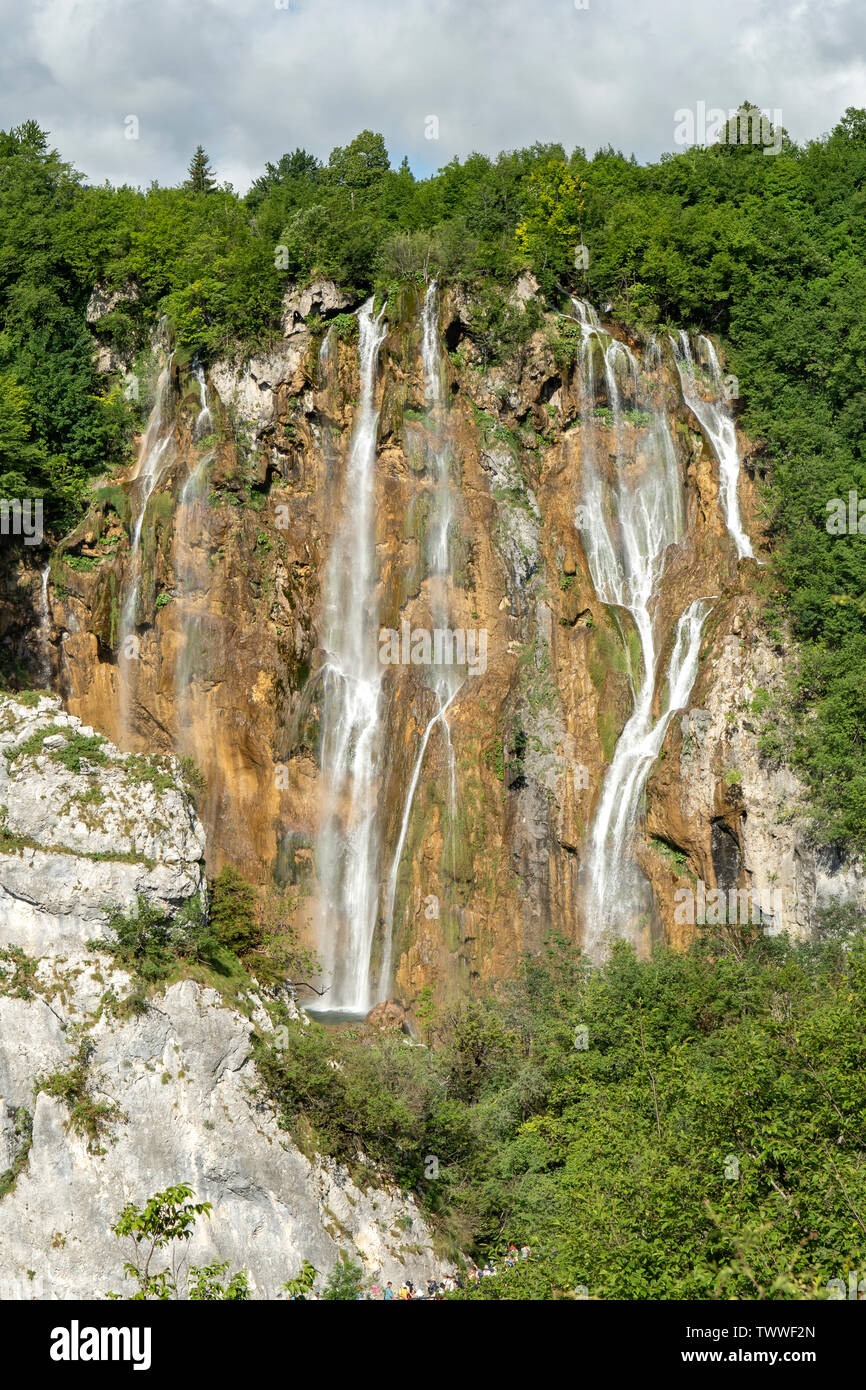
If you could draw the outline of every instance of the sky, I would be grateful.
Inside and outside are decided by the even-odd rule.
[[[490,154],[541,140],[593,150],[609,144],[643,161],[681,147],[689,128],[679,112],[694,112],[694,138],[701,138],[700,107],[733,110],[746,98],[780,120],[798,142],[828,132],[849,106],[866,106],[866,6],[862,0],[515,0],[23,0],[0,0],[0,129],[32,118],[50,132],[51,142],[93,182],[174,184],[183,178],[194,146],[204,144],[219,178],[243,193],[267,162],[300,145],[323,159],[366,127],[383,133],[395,166],[405,154],[419,177],[475,150]]]

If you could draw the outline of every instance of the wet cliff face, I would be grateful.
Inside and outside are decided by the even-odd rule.
[[[88,519],[53,557],[45,594],[34,571],[17,578],[34,619],[28,649],[72,712],[129,750],[174,751],[193,760],[206,783],[198,798],[212,870],[229,860],[255,879],[285,884],[303,931],[325,951],[340,937],[348,868],[362,836],[370,903],[370,996],[396,993],[411,1003],[428,984],[442,996],[500,977],[550,929],[599,944],[606,927],[639,943],[685,939],[693,928],[676,920],[677,888],[788,885],[784,923],[808,930],[823,873],[799,836],[775,833],[780,806],[800,793],[762,765],[745,703],[779,676],[779,659],[759,640],[762,569],[738,541],[719,447],[695,402],[714,403],[742,466],[733,489],[742,531],[760,555],[762,538],[748,441],[738,437],[708,350],[682,343],[638,343],[580,310],[567,318],[551,314],[511,360],[491,366],[469,339],[464,294],[405,291],[386,306],[366,404],[375,416],[367,559],[351,470],[359,466],[358,421],[365,404],[355,320],[291,322],[287,339],[267,357],[199,372],[164,349],[159,418],[131,476],[99,491]],[[327,762],[327,730],[346,708],[334,695],[334,595],[344,607],[361,600],[368,640],[387,657],[374,678],[376,751],[363,803]],[[640,868],[625,888],[607,885],[602,915],[591,842],[624,728],[636,751],[609,800],[610,826],[632,796],[621,849],[607,828],[601,844]],[[412,659],[413,635],[445,628],[479,644],[463,666]],[[673,517],[644,525],[626,512],[655,488]],[[610,549],[613,582],[627,582],[626,605],[614,603],[599,579],[599,545]],[[645,614],[636,597],[646,563],[653,567]],[[330,833],[333,864],[323,877],[323,841]],[[358,728],[339,756],[356,759]],[[642,729],[633,721],[643,693]]]

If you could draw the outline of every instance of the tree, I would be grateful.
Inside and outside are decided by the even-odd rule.
[[[172,1265],[152,1272],[151,1265],[156,1251],[191,1239],[198,1215],[209,1216],[212,1209],[210,1202],[194,1203],[188,1200],[193,1196],[192,1188],[184,1183],[155,1193],[141,1209],[130,1203],[126,1204],[111,1229],[117,1237],[131,1241],[133,1258],[124,1264],[124,1276],[137,1284],[137,1291],[131,1297],[132,1301],[165,1300],[178,1297],[178,1252],[173,1252]],[[124,1296],[112,1292],[109,1297],[117,1299]]]
[[[361,1264],[351,1259],[345,1252],[341,1251],[337,1261],[328,1278],[323,1295],[323,1300],[340,1301],[353,1301],[357,1299],[362,1287],[363,1271]]]
[[[109,918],[107,935],[90,943],[95,948],[111,954],[122,966],[135,973],[141,981],[154,984],[167,979],[177,967],[178,959],[182,957],[212,964],[217,943],[206,917],[197,899],[189,898],[176,917],[150,903],[141,893],[137,898],[136,913],[128,914],[116,907]]]
[[[183,187],[193,192],[206,194],[214,191],[216,187],[216,178],[206,153],[202,145],[198,145],[188,167],[188,176]]]
[[[178,1249],[172,1251],[171,1265],[155,1270],[151,1268],[156,1251],[188,1242],[192,1236],[197,1218],[201,1215],[209,1218],[212,1208],[210,1202],[195,1203],[187,1200],[193,1196],[192,1188],[183,1183],[154,1194],[142,1209],[130,1202],[126,1205],[111,1228],[114,1234],[131,1242],[133,1258],[124,1264],[124,1276],[137,1283],[137,1291],[130,1296],[131,1301],[167,1300],[180,1298],[181,1261]],[[250,1296],[249,1278],[245,1270],[238,1271],[226,1282],[229,1262],[213,1262],[205,1267],[191,1266],[186,1281],[186,1297],[191,1301],[247,1301]],[[121,1299],[124,1295],[109,1292],[109,1299]]]
[[[556,159],[549,159],[532,172],[526,182],[523,197],[523,217],[514,231],[518,250],[535,272],[543,289],[552,290],[557,279],[562,279],[573,265],[579,232],[585,185],[575,177],[566,164]]]
[[[290,184],[294,181],[312,183],[316,181],[321,169],[320,163],[316,157],[301,148],[296,148],[291,154],[285,153],[276,164],[267,161],[265,174],[254,180],[246,199],[248,206],[255,209],[275,190]]]
[[[281,1286],[286,1292],[290,1299],[294,1301],[306,1301],[317,1276],[317,1270],[309,1261],[304,1260],[299,1274],[286,1282]]]
[[[352,190],[366,189],[379,180],[390,170],[390,162],[383,136],[365,129],[347,147],[336,147],[329,156],[328,168],[333,181]]]
[[[226,865],[214,881],[212,887],[210,914],[210,923],[219,941],[240,956],[258,947],[262,940],[262,931],[256,913],[256,895],[254,887],[232,866]]]
[[[188,1297],[190,1301],[248,1301],[250,1297],[249,1277],[244,1269],[238,1272],[225,1282],[230,1262],[214,1262],[204,1267],[191,1266],[188,1284]]]

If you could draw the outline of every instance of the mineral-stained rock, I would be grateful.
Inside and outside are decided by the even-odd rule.
[[[374,392],[380,410],[374,499],[377,622],[390,629],[433,626],[430,548],[436,449],[447,441],[452,495],[448,600],[451,627],[486,633],[486,670],[463,683],[443,722],[432,727],[414,782],[417,758],[436,705],[428,674],[419,666],[388,667],[381,692],[383,763],[377,794],[381,896],[393,885],[392,978],[387,987],[409,1008],[430,985],[440,998],[478,989],[510,974],[521,952],[538,949],[548,930],[582,940],[581,878],[593,814],[641,673],[636,633],[628,616],[599,602],[591,581],[580,501],[589,444],[607,471],[644,469],[649,448],[643,411],[629,408],[614,428],[600,342],[591,336],[592,400],[573,362],[552,347],[563,326],[554,313],[508,361],[489,363],[471,329],[478,307],[465,285],[440,294],[442,417],[434,421],[425,406],[420,297],[407,289],[389,303]],[[89,539],[85,565],[55,566],[47,595],[50,667],[71,711],[127,748],[189,754],[207,781],[200,802],[209,872],[230,861],[259,883],[279,881],[295,894],[297,930],[314,946],[321,912],[314,854],[326,804],[320,763],[323,674],[328,668],[326,575],[336,533],[344,521],[343,486],[359,402],[358,345],[352,334],[316,333],[299,330],[251,360],[216,362],[207,379],[209,408],[221,425],[218,445],[195,439],[199,386],[179,378],[173,404],[177,447],[145,516],[137,637],[141,647],[124,725],[120,717],[123,667],[117,652],[117,616],[130,585],[128,532],[101,500],[81,534]],[[768,767],[738,708],[744,698],[725,661],[731,639],[745,647],[759,624],[758,565],[737,559],[720,506],[718,461],[683,398],[677,371],[659,340],[649,370],[683,484],[685,535],[668,548],[654,618],[661,654],[653,717],[660,713],[676,621],[698,593],[710,604],[688,719],[707,711],[711,742],[685,738],[677,715],[651,776],[634,849],[653,889],[651,936],[682,942],[690,935],[674,920],[674,894],[682,873],[714,885],[720,846],[736,841],[738,873],[764,895],[785,884],[785,923],[805,934],[834,889],[864,899],[859,867],[816,855],[790,802],[800,796],[787,771]],[[287,296],[292,315],[327,318],[350,307],[346,294],[321,281]],[[763,544],[755,478],[744,468],[738,489],[742,518],[758,553]],[[643,348],[616,323],[604,329],[644,361]],[[196,504],[181,504],[185,487],[201,467],[204,481]],[[20,585],[33,607],[41,576],[32,569]],[[130,485],[109,488],[121,515],[129,504]]]
[[[379,1003],[370,1010],[365,1019],[367,1024],[381,1031],[404,1031],[406,1023],[406,1011],[402,1004],[392,998]]]
[[[213,1203],[213,1217],[199,1222],[184,1259],[200,1266],[219,1260],[250,1272],[255,1297],[278,1297],[279,1286],[309,1259],[324,1276],[344,1249],[380,1278],[420,1280],[441,1273],[426,1225],[410,1197],[383,1183],[372,1168],[362,1189],[336,1162],[301,1153],[259,1093],[250,1045],[254,1029],[266,1034],[274,1028],[261,1001],[252,994],[238,1008],[226,1007],[216,992],[188,979],[172,985],[143,1012],[126,1017],[111,1006],[130,992],[131,979],[87,941],[104,936],[112,906],[133,911],[138,893],[171,915],[202,888],[204,833],[187,795],[167,776],[176,763],[152,770],[92,737],[52,696],[25,703],[6,696],[0,704],[0,793],[4,815],[0,862],[0,1175],[18,1173],[0,1202],[0,1298],[99,1298],[125,1288],[122,1265],[130,1253],[109,1229],[127,1201],[141,1205],[158,1190],[189,1182],[198,1200]],[[98,1140],[74,1127],[69,1104],[47,1092],[47,1077],[70,1072],[85,1042],[87,1094],[110,1111]]]

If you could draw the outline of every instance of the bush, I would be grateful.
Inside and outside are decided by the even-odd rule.
[[[263,931],[256,912],[256,895],[254,887],[235,868],[226,865],[211,885],[210,916],[211,927],[218,941],[241,957],[259,948],[263,939]]]
[[[188,899],[176,918],[161,908],[154,907],[144,895],[138,895],[136,914],[127,914],[118,908],[109,916],[107,936],[88,942],[89,948],[107,952],[124,968],[146,984],[155,984],[166,980],[175,973],[179,960],[186,959],[214,965],[217,942],[201,904],[195,899]]]
[[[577,1284],[599,1298],[812,1298],[825,1296],[827,1280],[859,1266],[862,1234],[854,1214],[866,1208],[866,938],[863,914],[836,913],[817,944],[762,937],[748,946],[710,931],[686,953],[663,949],[645,961],[620,942],[603,968],[593,970],[570,944],[553,939],[495,998],[440,1011],[435,1049],[348,1029],[335,1034],[316,1026],[290,1025],[286,1047],[257,1044],[257,1070],[281,1120],[303,1143],[352,1165],[361,1152],[402,1187],[412,1187],[449,1247],[496,1260],[504,1241],[532,1246],[532,1271],[482,1281],[487,1298],[568,1296]],[[576,1029],[586,1030],[588,1047],[577,1046]]]

